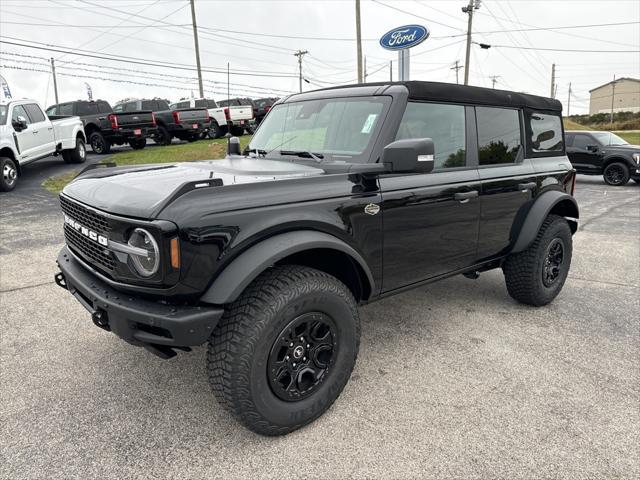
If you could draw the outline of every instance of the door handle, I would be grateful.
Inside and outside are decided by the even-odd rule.
[[[50,131],[53,130],[53,127],[48,127],[49,132]]]
[[[38,132],[39,131],[36,130],[32,131],[32,134],[37,134]]]
[[[454,194],[454,199],[460,202],[461,203],[468,203],[471,198],[475,198],[479,196],[479,192],[477,190],[473,190],[471,191],[463,192],[459,192]]]
[[[105,117],[98,117],[98,120],[104,120],[107,118]]]
[[[523,192],[526,192],[533,189],[537,186],[536,182],[530,182],[528,183],[524,183],[518,184],[518,189]]]

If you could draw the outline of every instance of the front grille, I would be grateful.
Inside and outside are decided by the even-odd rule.
[[[60,201],[63,212],[78,222],[90,229],[108,236],[108,234],[111,230],[111,227],[107,218],[79,204],[73,202],[61,196]]]
[[[64,228],[65,238],[67,243],[72,249],[81,254],[91,263],[95,266],[108,272],[112,272],[115,269],[116,263],[111,252],[103,246],[90,239],[69,225],[65,223]],[[107,236],[111,229],[108,219],[100,214],[67,199],[63,197],[60,197],[61,206],[64,213],[76,221],[99,234]]]

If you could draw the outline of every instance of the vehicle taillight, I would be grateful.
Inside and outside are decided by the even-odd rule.
[[[226,120],[229,121],[231,120],[229,108],[224,108],[224,112]]]
[[[175,111],[173,112],[172,113],[173,117],[176,124],[180,124],[181,122],[179,114],[179,112]]]
[[[112,130],[113,129],[118,129],[118,123],[117,116],[114,114],[109,114],[108,117],[109,122],[110,122]]]
[[[155,114],[152,111],[152,123],[154,127],[157,126]]]
[[[209,122],[210,121],[210,117],[209,112],[208,110],[205,110],[206,113],[205,122]]]

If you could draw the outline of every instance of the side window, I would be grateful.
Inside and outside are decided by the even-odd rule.
[[[73,104],[69,103],[70,104],[64,104],[59,106],[58,111],[58,115],[69,116],[73,115]]]
[[[591,136],[584,134],[576,134],[573,141],[573,147],[578,149],[586,150],[588,145],[596,145],[596,141]]]
[[[147,111],[152,111],[156,110],[157,104],[157,102],[148,100],[150,101],[142,101],[141,104],[141,110],[144,111],[149,110]]]
[[[176,108],[181,109],[185,108],[189,108],[189,101],[181,101],[176,104]]]
[[[30,120],[28,115],[26,111],[22,105],[18,105],[13,108],[12,117],[12,122],[17,121],[19,117],[23,117],[25,121],[26,119],[27,124],[33,123]]]
[[[137,102],[127,102],[129,103],[125,103],[124,106],[123,111],[126,112],[132,112],[136,111],[136,106]]]
[[[81,102],[77,104],[77,111],[79,116],[98,114],[98,107],[96,103],[92,102]]]
[[[38,105],[34,103],[24,105],[26,111],[32,123],[37,123],[45,121],[45,117],[42,111]]]
[[[409,102],[401,121],[396,140],[412,138],[430,138],[434,141],[435,157],[435,163],[434,168],[445,168],[464,167],[466,164],[465,107],[460,105],[452,105],[428,103]]]
[[[113,109],[114,112],[118,113],[123,111],[123,106],[121,103],[120,105],[116,105]]]
[[[57,115],[57,111],[58,107],[56,104],[55,106],[49,107],[50,108],[46,110],[46,114],[49,116],[53,115],[53,116]]]
[[[195,103],[195,108],[207,108],[207,104],[206,100],[202,99],[203,100],[196,100]]]
[[[574,134],[569,133],[565,133],[565,143],[567,147],[573,146]]]
[[[487,165],[515,163],[522,148],[519,111],[514,109],[487,107],[476,107],[477,128],[478,132],[479,165]]]
[[[529,140],[532,152],[535,156],[536,153],[556,153],[561,154],[564,150],[564,144],[562,136],[562,121],[560,116],[554,114],[535,112],[528,112],[527,119],[530,136]]]
[[[110,106],[107,102],[101,101],[102,102],[98,102],[98,108],[100,113],[110,113],[112,112],[112,108]]]

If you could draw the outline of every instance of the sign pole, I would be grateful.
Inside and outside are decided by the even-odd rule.
[[[410,77],[410,50],[408,49],[398,50],[398,73],[399,81],[409,81]]]

